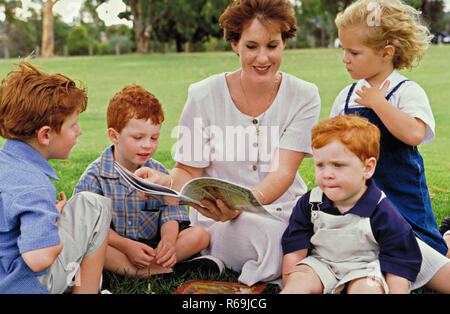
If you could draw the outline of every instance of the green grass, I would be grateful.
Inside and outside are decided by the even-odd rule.
[[[64,190],[69,197],[78,179],[88,164],[98,157],[109,144],[106,134],[105,112],[109,99],[126,84],[139,83],[156,95],[163,105],[166,119],[164,123],[158,151],[154,157],[170,169],[174,163],[171,158],[171,148],[175,141],[171,136],[172,129],[176,126],[186,98],[189,84],[198,81],[218,72],[235,70],[238,66],[238,58],[229,52],[221,53],[134,55],[121,56],[57,58],[46,60],[40,59],[32,61],[45,71],[62,73],[83,82],[88,89],[89,101],[87,112],[83,113],[79,122],[84,132],[68,161],[51,161],[61,179],[56,185],[58,190]],[[433,46],[420,65],[411,72],[406,71],[405,75],[419,83],[428,94],[436,121],[436,138],[432,143],[419,147],[424,159],[433,207],[439,223],[450,212],[450,112],[447,108],[450,97],[450,46]],[[341,50],[327,49],[314,49],[312,50],[290,50],[285,52],[282,70],[316,84],[319,88],[322,101],[321,118],[327,117],[332,103],[339,91],[351,81],[341,62]],[[180,282],[168,283],[163,280],[127,280],[122,285],[117,284],[113,291],[118,292],[163,293],[168,292]],[[310,189],[314,184],[314,177],[311,159],[307,159],[301,166],[300,173]],[[13,67],[17,60],[0,60],[0,77],[4,77]],[[235,280],[236,276],[227,273],[224,280]]]

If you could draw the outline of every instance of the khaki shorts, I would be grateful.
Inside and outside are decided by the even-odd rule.
[[[323,262],[319,259],[312,256],[309,256],[305,258],[290,271],[290,273],[298,271],[299,266],[304,265],[311,267],[320,279],[324,287],[324,294],[331,294],[341,293],[345,287],[345,285],[355,280],[368,277],[378,282],[384,289],[385,293],[389,293],[388,285],[381,271],[379,261],[377,260],[367,263],[364,268],[354,270],[347,273],[340,280],[329,265]]]
[[[417,289],[427,284],[440,269],[449,263],[450,263],[450,259],[449,259],[418,238],[416,238],[422,255],[422,262],[420,271],[415,281],[412,285],[412,290]]]
[[[48,270],[47,274],[37,278],[41,283],[52,294],[60,294],[65,292],[69,288],[79,283],[77,274],[81,263],[83,259],[96,251],[103,243],[108,235],[111,219],[111,200],[105,197],[89,192],[80,192],[72,197],[65,206],[62,213],[59,224],[59,232],[60,240],[63,245],[63,249],[54,263]]]
[[[318,259],[311,256],[308,256],[297,265],[292,268],[288,273],[292,273],[298,271],[300,265],[304,264],[309,266],[314,270],[321,280],[324,287],[324,293],[338,293],[343,288],[342,286],[345,282],[349,282],[348,278],[354,278],[352,280],[359,278],[368,276],[374,278],[384,285],[386,293],[388,291],[385,280],[378,268],[371,267],[366,271],[368,272],[360,271],[351,272],[340,280],[338,280],[328,265],[322,262]],[[427,284],[440,269],[450,263],[450,259],[444,256],[424,242],[418,238],[416,238],[422,255],[422,262],[420,271],[416,278],[415,282],[410,283],[410,290],[415,290]]]

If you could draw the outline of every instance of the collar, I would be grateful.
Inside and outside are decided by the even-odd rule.
[[[106,149],[105,150],[102,154],[100,158],[100,168],[99,172],[100,176],[108,178],[118,178],[120,177],[119,173],[115,170],[114,165],[114,159],[113,155],[114,149],[114,145],[112,145]]]
[[[386,93],[387,96],[401,81],[408,79],[400,73],[399,71],[394,69],[392,73],[382,82],[381,87],[386,81],[390,81],[389,89]],[[371,86],[369,82],[364,79],[359,81],[358,88],[359,89],[363,86]]]
[[[36,168],[40,171],[46,174],[49,178],[56,180],[60,180],[57,176],[55,171],[49,163],[38,151],[28,144],[22,141],[8,139],[4,144],[2,151],[10,155],[24,163],[28,164]]]
[[[367,190],[351,209],[344,214],[345,215],[350,213],[362,217],[371,217],[373,212],[376,208],[382,196],[382,192],[376,185],[374,181],[371,178],[368,182]],[[335,207],[332,201],[328,199],[328,198],[324,193],[323,198],[323,202],[320,208],[327,209],[331,209]]]

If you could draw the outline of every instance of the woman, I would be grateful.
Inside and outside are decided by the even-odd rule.
[[[297,171],[303,159],[311,153],[310,133],[313,125],[318,121],[320,110],[320,99],[316,86],[285,73],[279,71],[283,52],[288,40],[296,34],[296,21],[294,11],[289,0],[242,0],[232,2],[220,17],[220,24],[224,31],[226,40],[230,42],[233,50],[240,59],[240,68],[234,72],[217,74],[190,86],[187,101],[180,120],[180,129],[177,150],[175,155],[176,165],[169,175],[142,169],[138,174],[153,181],[179,190],[189,180],[202,176],[211,176],[234,182],[252,189],[254,196],[273,214],[274,219],[243,213],[228,207],[220,200],[215,203],[207,200],[203,201],[208,210],[197,207],[189,212],[192,224],[199,224],[207,227],[211,237],[211,241],[208,253],[223,260],[226,266],[241,273],[239,281],[248,285],[261,281],[270,281],[279,278],[281,274],[282,254],[280,240],[296,201],[307,189]]]

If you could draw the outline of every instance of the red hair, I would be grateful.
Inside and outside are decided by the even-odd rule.
[[[224,32],[225,39],[230,42],[235,41],[239,41],[242,33],[249,22],[256,18],[263,24],[267,26],[276,26],[282,35],[282,39],[286,40],[295,36],[297,31],[297,23],[295,13],[293,6],[289,0],[234,0],[225,10],[219,18],[219,23]]]
[[[379,129],[365,118],[354,115],[341,115],[336,117],[327,119],[320,122],[312,129],[312,147],[315,149],[319,149],[337,140],[343,144],[363,162],[372,157],[379,158],[380,144],[380,133]]]
[[[107,127],[115,129],[119,134],[129,121],[134,118],[139,119],[151,120],[153,124],[158,125],[164,121],[164,116],[161,104],[156,97],[141,86],[136,84],[126,85],[120,92],[115,94],[109,103],[107,111]]]
[[[59,134],[62,125],[67,117],[77,111],[82,112],[86,110],[87,104],[87,96],[84,88],[78,87],[74,81],[67,77],[61,74],[51,74],[42,72],[26,61],[23,61],[18,64],[18,69],[11,71],[1,83],[0,88],[0,135],[6,139],[27,140],[32,138],[37,130],[44,126],[49,126]]]

